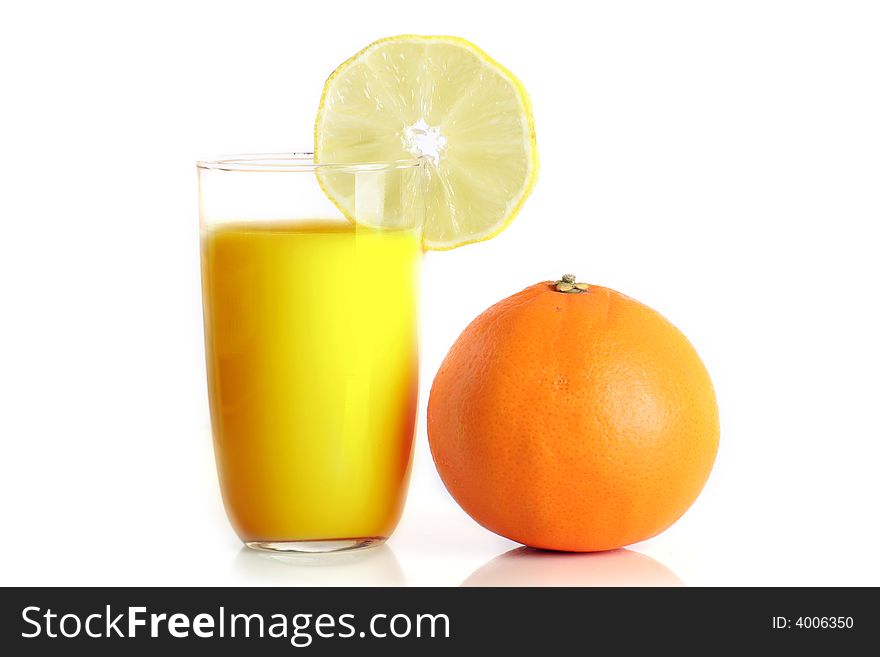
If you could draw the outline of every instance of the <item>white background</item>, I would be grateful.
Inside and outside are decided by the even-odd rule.
[[[871,2],[380,2],[5,2],[0,13],[0,407],[0,580],[4,584],[591,584],[880,584],[878,560],[880,329],[877,225],[880,214],[880,10]],[[323,80],[339,62],[376,38],[406,32],[469,37],[517,74],[532,94],[542,165],[538,187],[513,226],[492,242],[427,256],[423,270],[422,399],[412,488],[403,521],[386,548],[360,556],[286,562],[243,551],[223,515],[211,451],[201,332],[195,158],[215,153],[307,149]],[[666,314],[697,346],[715,382],[722,416],[721,448],[709,485],[685,517],[662,535],[623,552],[600,555],[531,554],[477,526],[448,497],[432,466],[424,428],[425,393],[446,350],[473,316],[506,295],[568,271],[631,295]]]

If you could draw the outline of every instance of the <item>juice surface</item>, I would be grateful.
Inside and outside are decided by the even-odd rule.
[[[222,223],[202,230],[202,260],[208,376],[216,460],[226,509],[233,526],[244,541],[327,540],[337,538],[388,537],[399,519],[408,478],[417,399],[418,372],[416,312],[417,268],[422,247],[415,231],[371,230],[339,222]]]

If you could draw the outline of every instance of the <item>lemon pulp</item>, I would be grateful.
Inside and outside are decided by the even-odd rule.
[[[474,45],[457,37],[404,35],[376,41],[337,68],[325,85],[315,126],[315,159],[320,163],[345,162],[375,162],[424,157],[428,173],[425,185],[426,222],[423,234],[424,247],[433,250],[448,249],[493,237],[513,220],[535,183],[538,167],[534,122],[528,95],[518,79]],[[356,222],[352,176],[320,175],[325,191],[348,218]],[[402,193],[400,203],[409,202]]]

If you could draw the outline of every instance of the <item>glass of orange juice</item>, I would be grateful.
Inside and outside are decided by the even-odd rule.
[[[315,164],[311,153],[234,156],[198,162],[203,296],[208,385],[215,455],[225,509],[236,534],[250,547],[276,551],[319,552],[355,549],[383,542],[395,528],[401,514],[409,476],[417,401],[418,357],[417,318],[417,274],[421,253],[423,163],[418,160],[364,164]],[[344,194],[331,201],[325,192],[328,186]]]

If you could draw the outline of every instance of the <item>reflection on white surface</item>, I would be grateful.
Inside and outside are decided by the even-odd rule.
[[[592,553],[563,553],[520,547],[495,557],[476,570],[463,582],[462,586],[662,586],[672,587],[685,585],[669,568],[649,556],[625,549]]]
[[[243,547],[233,561],[234,571],[257,584],[271,584],[289,586],[405,586],[405,578],[396,557],[390,547],[384,544],[379,546],[356,551],[321,554],[276,554]]]

